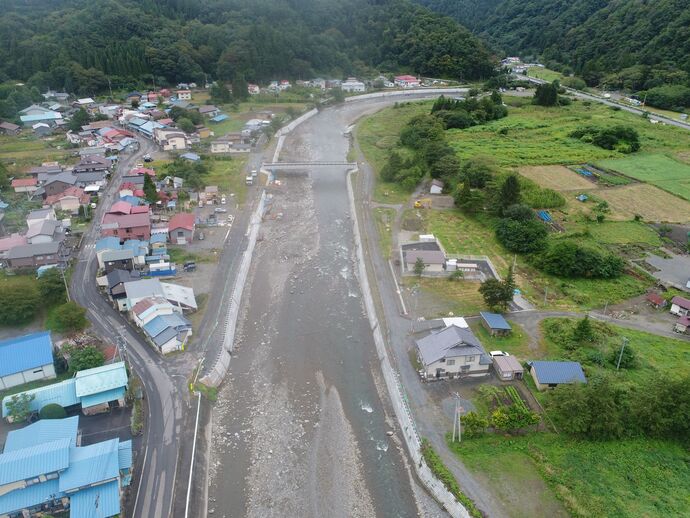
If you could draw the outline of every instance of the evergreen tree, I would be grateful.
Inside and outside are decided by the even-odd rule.
[[[515,174],[508,175],[501,186],[499,194],[499,203],[501,214],[507,208],[520,202],[520,187],[519,180]]]
[[[146,174],[144,176],[144,184],[143,189],[145,194],[145,198],[149,203],[154,204],[158,201],[158,193],[154,182],[150,175]]]

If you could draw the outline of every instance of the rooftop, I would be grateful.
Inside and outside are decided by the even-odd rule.
[[[462,328],[452,325],[440,331],[434,332],[416,341],[417,346],[423,363],[429,365],[443,358],[479,355],[485,354],[483,347],[479,341],[469,328]]]
[[[496,313],[484,312],[480,312],[480,316],[484,321],[491,329],[500,330],[510,330],[512,329],[509,323],[505,319],[502,315]]]
[[[559,384],[581,382],[586,384],[586,378],[579,362],[545,361],[533,361],[530,365],[540,384]]]
[[[39,332],[0,341],[0,377],[9,375],[53,363],[53,345],[50,332]]]

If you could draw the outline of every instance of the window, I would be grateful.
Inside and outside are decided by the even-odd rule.
[[[43,371],[42,367],[41,369],[33,370],[33,374],[35,374],[42,373]]]
[[[470,368],[470,366],[468,365],[464,365],[462,366],[461,367],[461,372],[468,372]]]
[[[473,356],[467,356],[466,359],[466,363],[473,363],[475,359],[475,357]]]
[[[448,359],[447,361],[447,365],[455,365],[455,359]]]

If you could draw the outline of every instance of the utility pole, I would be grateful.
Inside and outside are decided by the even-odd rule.
[[[543,303],[545,307],[547,303],[548,286],[545,286],[544,297],[544,301]]]
[[[616,369],[619,370],[620,365],[622,358],[622,356],[624,349],[629,341],[627,337],[623,337],[623,341],[619,355]]]
[[[459,405],[460,397],[457,391],[454,395],[455,402],[453,422],[453,427],[452,442],[455,443],[456,432],[456,428],[458,435],[458,442],[461,442],[461,430],[460,413],[464,409]]]
[[[605,304],[604,313],[605,316],[607,313],[608,299]]]
[[[108,75],[107,78],[107,79],[109,87],[110,94],[111,100],[114,96],[113,95],[111,84],[111,81]]]

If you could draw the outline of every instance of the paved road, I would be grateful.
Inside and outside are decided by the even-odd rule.
[[[79,255],[71,279],[70,293],[72,298],[86,309],[94,329],[104,340],[111,343],[119,342],[123,344],[131,367],[141,379],[145,390],[148,410],[147,428],[142,455],[136,459],[135,478],[130,499],[131,515],[135,518],[164,517],[173,516],[173,506],[182,424],[186,407],[185,376],[175,373],[174,363],[167,361],[156,353],[143,339],[140,335],[132,331],[120,313],[113,309],[99,292],[95,282],[96,271],[98,266],[93,245],[99,236],[98,223],[117,195],[123,172],[131,168],[143,154],[153,151],[153,143],[142,139],[140,150],[132,155],[123,155],[94,215],[94,223],[84,235]]]

